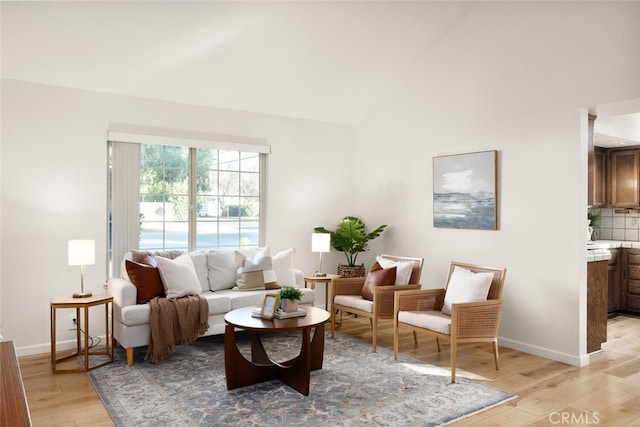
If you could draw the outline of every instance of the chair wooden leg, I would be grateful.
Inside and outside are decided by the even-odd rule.
[[[437,338],[436,337],[437,351],[439,352],[441,351],[439,339]]]
[[[377,352],[377,323],[378,325],[377,319],[370,319],[371,325],[372,323],[373,335],[373,340],[372,338],[373,344],[373,351],[374,353]]]
[[[398,351],[399,347],[399,327],[397,319],[397,316],[396,316],[393,323],[394,327],[394,360],[397,360]]]
[[[372,330],[376,329],[374,327],[374,323],[372,318],[370,318],[370,326]]]
[[[497,341],[493,341],[493,345],[494,355],[495,366],[496,370],[499,370],[499,358],[498,345]]]
[[[131,347],[126,349],[127,365],[129,366],[133,366],[134,362],[134,352],[135,348],[133,347]]]
[[[330,313],[331,325],[331,337],[334,338],[335,336],[335,320],[336,310],[332,309]]]
[[[455,340],[451,340],[451,349],[450,347],[451,354],[451,382],[455,384],[456,364],[456,359],[457,345]]]

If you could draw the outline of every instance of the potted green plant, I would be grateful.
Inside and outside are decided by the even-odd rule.
[[[593,210],[588,212],[588,218],[589,226],[592,227],[592,233],[590,233],[590,240],[597,240],[599,234],[601,222],[601,211],[599,210],[597,211]]]
[[[374,230],[368,233],[362,220],[353,216],[347,216],[337,223],[336,231],[330,231],[323,227],[315,227],[314,231],[320,233],[331,233],[331,246],[338,251],[344,252],[347,261],[346,265],[338,264],[338,274],[342,277],[363,277],[365,274],[364,264],[356,265],[357,256],[360,252],[364,252],[368,250],[368,243],[379,236],[387,226],[386,224],[378,227]]]
[[[295,287],[284,287],[279,290],[279,297],[281,301],[282,305],[282,309],[286,312],[293,312],[298,310],[298,304],[302,297],[302,292],[299,288]]]

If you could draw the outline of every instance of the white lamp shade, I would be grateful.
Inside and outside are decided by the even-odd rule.
[[[312,236],[312,249],[311,247],[312,252],[330,252],[330,233],[313,233]]]
[[[68,243],[68,265],[76,266],[77,265],[91,265],[95,264],[95,240],[70,240]]]

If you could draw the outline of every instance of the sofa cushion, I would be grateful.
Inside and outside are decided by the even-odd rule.
[[[157,256],[170,259],[174,259],[183,254],[184,253],[180,250],[153,251],[148,251],[133,250],[131,253],[131,260],[135,262],[143,262],[148,259],[149,256],[155,257]]]
[[[153,298],[159,296],[165,296],[165,292],[162,280],[159,272],[157,268],[152,266],[127,260],[125,262],[125,267],[129,278],[132,284],[133,283],[137,290],[137,304],[144,304]]]
[[[273,263],[269,247],[264,247],[257,251],[252,258],[239,251],[235,251],[235,255],[237,270],[236,284],[237,290],[279,289],[275,272],[273,269]]]
[[[442,312],[447,315],[451,315],[452,304],[459,303],[481,301],[486,300],[490,286],[494,277],[493,273],[487,272],[475,273],[467,269],[461,267],[455,266],[454,270],[450,278],[446,289],[444,302]]]
[[[231,302],[231,310],[248,306],[261,307],[265,294],[273,292],[268,290],[252,290],[240,292],[232,290],[215,291],[214,294],[228,297]],[[313,305],[315,301],[315,291],[309,288],[301,288],[303,296],[299,303],[303,305]]]
[[[225,314],[229,312],[232,308],[231,302],[231,298],[227,295],[217,292],[207,291],[200,294],[201,297],[206,299],[208,303],[210,316],[220,314]]]
[[[189,254],[183,254],[172,260],[167,258],[160,257],[156,257],[159,271],[163,281],[167,298],[177,298],[189,295],[198,295],[203,292],[195,270],[194,264]]]
[[[211,251],[207,253],[207,262],[209,286],[211,291],[216,291],[226,289],[230,289],[235,286],[237,271],[235,256],[234,251]]]
[[[397,267],[393,267],[384,269],[376,262],[368,273],[361,291],[362,297],[367,300],[373,301],[374,290],[376,286],[383,286],[394,285],[395,283]]]

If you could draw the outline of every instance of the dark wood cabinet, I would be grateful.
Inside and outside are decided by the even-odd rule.
[[[594,163],[593,184],[592,199],[590,205],[593,207],[603,207],[608,205],[607,194],[608,196],[607,187],[607,170],[606,166],[607,160],[607,150],[600,148],[596,148],[594,152]]]
[[[619,250],[614,248],[608,250],[611,252],[611,258],[608,262],[608,270],[607,272],[608,276],[607,280],[608,296],[608,306],[607,308],[608,314],[619,310],[619,289],[620,285],[619,274]]]
[[[607,340],[607,323],[608,315],[607,310],[608,272],[608,261],[594,261],[587,264],[587,352],[589,353],[601,349],[601,344]]]
[[[640,149],[619,149],[609,150],[610,203],[612,207],[636,207],[640,205],[640,190],[639,186],[640,174],[640,166],[639,161]]]
[[[640,249],[624,249],[624,276],[620,283],[619,306],[621,311],[637,313],[640,313]]]
[[[595,142],[594,123],[597,116],[590,114],[588,116],[588,200],[587,204],[594,207],[595,203]]]

